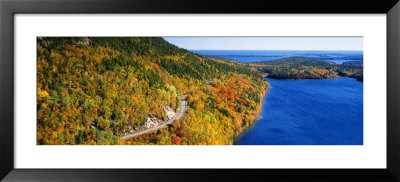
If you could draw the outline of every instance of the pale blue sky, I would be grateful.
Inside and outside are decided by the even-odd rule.
[[[363,37],[164,37],[165,40],[179,47],[191,50],[363,50]]]

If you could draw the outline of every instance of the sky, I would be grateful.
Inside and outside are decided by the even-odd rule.
[[[164,37],[165,40],[181,48],[184,48],[190,50],[363,50],[363,37]]]

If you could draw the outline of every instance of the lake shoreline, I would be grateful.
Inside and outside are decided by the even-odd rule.
[[[269,76],[263,78],[266,78],[279,80],[286,81],[291,81],[306,80],[329,80],[333,79],[346,78],[351,78],[357,80],[355,81],[364,82],[362,81],[361,81],[356,78],[348,76],[341,76],[333,78],[324,78],[308,79],[283,79],[268,77]]]
[[[234,138],[232,145],[237,145],[235,144],[237,140],[238,139],[245,133],[252,128],[257,121],[261,118],[261,114],[264,102],[265,97],[267,96],[268,92],[271,87],[270,83],[266,79],[266,77],[264,77],[264,80],[268,83],[267,87],[263,93],[262,94],[262,98],[261,96],[259,105],[258,109],[257,107],[258,111],[254,116],[255,116],[253,121],[252,121],[250,126],[241,131],[239,135],[238,136]]]

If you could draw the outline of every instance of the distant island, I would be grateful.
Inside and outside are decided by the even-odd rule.
[[[295,56],[295,57],[284,58],[272,61],[264,61],[252,63],[246,63],[255,68],[261,72],[264,72],[266,77],[278,79],[328,79],[342,77],[349,77],[354,78],[362,82],[363,80],[363,61],[353,61],[345,62],[341,64],[337,64],[332,62],[306,57],[299,57]]]
[[[279,79],[328,79],[342,77],[351,77],[363,82],[363,61],[351,61],[340,64],[313,58],[298,56],[252,63],[242,62],[221,56],[207,56],[192,52],[172,44],[160,37],[37,37],[37,125],[36,141],[37,145],[180,145],[232,145],[236,139],[251,128],[259,118],[270,84],[264,77]],[[259,56],[263,59],[275,56]]]

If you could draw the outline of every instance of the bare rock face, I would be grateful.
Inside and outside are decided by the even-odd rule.
[[[164,106],[164,111],[166,114],[167,118],[166,118],[163,120],[156,117],[152,117],[148,116],[147,115],[145,125],[143,127],[145,128],[141,128],[141,130],[146,129],[152,128],[162,124],[163,123],[173,120],[176,116],[177,115],[176,113],[171,107],[167,106],[165,108]]]
[[[164,108],[164,110],[168,118],[168,120],[171,120],[175,118],[176,117],[176,113],[175,112],[171,107],[167,106]]]
[[[155,117],[146,117],[146,121],[145,126],[147,128],[151,128],[157,126],[161,123],[159,119]]]
[[[92,42],[91,41],[88,37],[83,37],[81,41],[75,43],[78,45],[88,45]]]

